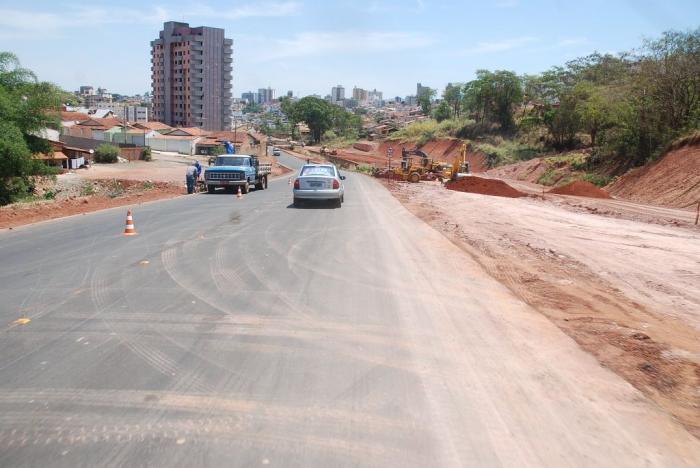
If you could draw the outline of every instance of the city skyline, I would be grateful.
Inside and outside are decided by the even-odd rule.
[[[654,38],[666,30],[697,28],[700,4],[691,0],[675,0],[662,3],[594,0],[585,5],[573,4],[563,5],[553,0],[500,0],[492,2],[370,1],[325,3],[317,1],[276,1],[233,5],[218,0],[202,3],[175,1],[162,5],[143,6],[134,0],[125,0],[117,7],[108,2],[56,4],[47,0],[38,0],[30,6],[0,6],[0,49],[16,53],[24,66],[35,71],[41,80],[53,82],[70,91],[86,83],[94,83],[120,94],[135,95],[150,90],[150,42],[166,21],[181,21],[196,25],[223,28],[234,43],[233,96],[265,86],[280,90],[293,89],[297,95],[325,94],[336,82],[383,90],[385,96],[413,96],[417,81],[441,91],[447,83],[472,80],[477,69],[506,69],[521,73],[536,73],[592,52],[615,53],[639,47],[645,37]],[[77,30],[91,38],[75,49]],[[587,21],[570,21],[584,16]]]

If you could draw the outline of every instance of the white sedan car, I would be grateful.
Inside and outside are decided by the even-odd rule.
[[[342,181],[346,178],[341,175],[334,164],[307,164],[302,167],[298,176],[294,181],[293,194],[293,206],[298,207],[303,201],[312,200],[318,200],[333,201],[336,207],[340,207],[344,200],[344,185]]]

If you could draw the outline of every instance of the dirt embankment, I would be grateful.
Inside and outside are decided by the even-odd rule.
[[[517,190],[500,180],[496,179],[489,179],[472,176],[449,182],[444,186],[450,190],[495,196],[515,198],[526,196],[526,194]]]
[[[354,163],[372,165],[376,167],[386,167],[388,159],[389,148],[393,149],[392,166],[400,165],[402,150],[416,149],[416,144],[396,141],[383,141],[379,143],[373,142],[357,142],[350,148],[339,149],[337,157]],[[463,142],[459,140],[448,139],[431,141],[417,148],[423,151],[436,161],[443,161],[451,164],[455,158],[459,158]],[[469,151],[465,159],[470,163],[471,172],[484,172],[488,169],[486,156],[481,153]]]
[[[658,161],[644,167],[632,170],[607,187],[611,194],[617,197],[639,202],[671,207],[684,208],[691,207],[700,202],[700,145],[695,144],[670,151]]]
[[[542,313],[604,365],[620,375],[680,421],[696,436],[700,437],[700,286],[698,270],[700,254],[700,238],[696,229],[661,226],[569,211],[549,202],[531,197],[513,199],[483,196],[444,189],[436,184],[421,183],[417,184],[390,184],[389,188],[406,207],[449,238],[479,262],[487,272],[507,286],[520,298]],[[595,203],[616,203],[615,200],[591,199]],[[661,208],[649,207],[652,213]]]
[[[79,188],[81,194],[71,196],[72,191],[66,191],[65,195],[53,200],[39,200],[31,202],[16,203],[8,206],[0,207],[0,229],[11,228],[27,224],[79,214],[83,214],[108,208],[175,197],[187,193],[183,183],[151,182],[112,179],[106,180],[85,181]]]

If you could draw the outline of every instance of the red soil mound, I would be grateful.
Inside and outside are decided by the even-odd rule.
[[[352,145],[354,149],[361,150],[359,151],[369,152],[373,150],[374,148],[371,144],[367,143],[363,143],[357,142]]]
[[[629,172],[620,178],[608,187],[609,192],[617,197],[639,202],[678,208],[692,207],[700,201],[700,145],[691,145],[674,150],[655,163]]]
[[[497,196],[515,198],[526,196],[526,194],[517,190],[500,180],[483,178],[471,176],[454,181],[449,181],[445,187],[451,190]]]
[[[579,180],[550,190],[548,193],[579,196],[593,198],[607,199],[611,198],[608,193],[589,182]]]

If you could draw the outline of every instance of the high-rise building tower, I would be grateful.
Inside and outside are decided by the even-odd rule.
[[[345,88],[341,85],[337,85],[336,87],[332,87],[331,98],[331,102],[339,102],[344,101],[345,97]]]
[[[200,26],[192,29],[187,23],[173,22],[166,22],[157,39],[151,42],[152,68],[152,89],[153,99],[152,118],[172,126],[195,127],[215,131],[231,129],[232,79],[232,40],[224,38],[224,29]]]

